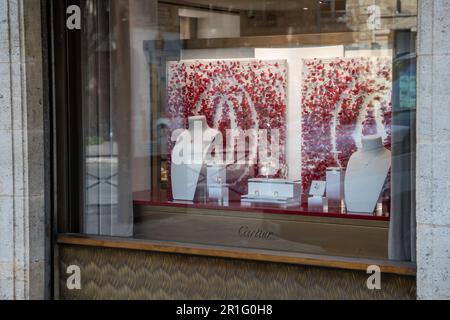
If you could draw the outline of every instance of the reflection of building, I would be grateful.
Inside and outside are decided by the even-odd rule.
[[[416,285],[419,298],[450,298],[448,276],[449,224],[448,171],[449,142],[447,113],[449,66],[447,44],[450,32],[446,23],[450,17],[447,0],[420,1],[406,0],[303,0],[198,0],[176,1],[137,0],[85,1],[81,31],[65,29],[66,11],[62,1],[5,0],[0,2],[0,203],[0,298],[155,298],[354,298],[359,293],[364,298],[413,298]],[[400,180],[396,180],[400,187],[398,212],[417,212],[417,223],[405,214],[390,222],[383,217],[349,221],[341,217],[302,215],[296,207],[273,210],[236,207],[219,208],[210,204],[170,204],[166,195],[168,175],[165,112],[167,62],[183,58],[244,59],[255,58],[255,48],[310,48],[336,45],[347,57],[394,54],[394,111],[397,122],[392,125],[402,139],[393,141]],[[374,261],[365,258],[387,256],[388,230],[395,230],[414,252],[409,252],[410,262],[377,260],[382,266],[385,291],[367,292],[360,287],[367,279],[364,266]],[[75,262],[88,266],[87,283],[101,283],[80,291],[69,291],[64,287],[66,266]],[[162,189],[151,207],[133,199],[133,190]],[[144,236],[161,239],[164,246],[142,240],[106,236],[130,236],[135,222]],[[380,20],[374,31],[370,29],[368,6],[379,5]],[[175,236],[190,238],[195,244],[166,244],[169,232]],[[417,103],[417,144],[414,135],[416,99]],[[112,271],[107,276],[97,271],[104,268]],[[415,34],[420,35],[416,57]],[[107,282],[109,290],[96,290]],[[342,290],[323,290],[331,285]],[[417,166],[417,176],[410,175]],[[73,233],[90,233],[75,237]]]
[[[366,39],[372,39],[373,42],[388,42],[388,39],[395,30],[415,30],[417,25],[417,17],[415,13],[417,12],[417,1],[413,0],[405,0],[401,1],[393,0],[380,1],[364,0],[346,0],[346,14],[345,18],[347,27],[351,30],[364,33]]]
[[[346,0],[346,15],[347,25],[351,30],[358,31],[367,31],[369,28],[368,16],[375,16],[379,13],[380,23],[379,30],[396,30],[416,28],[417,24],[417,18],[416,14],[417,10],[417,1],[411,0],[404,0],[400,1],[396,0],[377,1],[367,0]],[[376,6],[379,8],[379,12],[366,9],[371,6]]]

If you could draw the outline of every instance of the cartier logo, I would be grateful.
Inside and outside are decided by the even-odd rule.
[[[251,239],[273,240],[275,240],[273,238],[274,234],[271,232],[265,231],[261,229],[252,229],[247,226],[241,226],[238,232],[239,233],[239,237]]]

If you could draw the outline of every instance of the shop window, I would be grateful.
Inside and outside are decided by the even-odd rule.
[[[78,31],[66,31],[69,50],[66,57],[72,71],[67,77],[68,90],[80,93],[79,104],[69,103],[69,126],[77,129],[70,164],[78,182],[67,182],[73,193],[77,194],[62,232],[174,242],[352,257],[414,261],[414,212],[416,73],[415,45],[417,22],[417,1],[371,0],[322,0],[218,0],[161,1],[151,0],[85,0],[78,2],[82,9],[82,28]]]

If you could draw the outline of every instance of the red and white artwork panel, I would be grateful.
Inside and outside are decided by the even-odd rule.
[[[304,60],[302,92],[302,181],[304,190],[308,190],[313,180],[325,180],[326,168],[339,166],[345,169],[352,154],[356,152],[363,136],[370,135],[381,135],[387,148],[391,148],[392,90],[392,59],[387,57],[363,57],[359,58],[311,59]]]
[[[270,130],[277,129],[279,133],[280,165],[285,164],[287,91],[287,66],[286,61],[238,60],[204,60],[200,61],[191,61],[169,62],[168,67],[168,116],[170,120],[172,131],[188,127],[188,118],[192,116],[205,116],[210,127],[220,130],[224,138],[224,147],[226,147],[227,130],[231,129],[250,130]],[[247,179],[258,176],[258,163],[251,166],[237,166],[230,165],[228,170],[230,187],[239,194],[247,193]],[[173,142],[169,142],[169,152],[173,147]]]

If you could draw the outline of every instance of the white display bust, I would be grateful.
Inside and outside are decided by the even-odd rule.
[[[367,136],[362,138],[362,148],[351,157],[347,167],[345,178],[345,199],[348,213],[373,213],[375,210],[391,166],[391,152],[384,147],[382,137],[378,136]]]
[[[189,124],[189,129],[181,132],[178,137],[174,148],[172,154],[171,174],[172,190],[174,200],[192,201],[195,199],[200,177],[202,172],[206,172],[206,167],[207,163],[210,159],[210,155],[213,147],[222,145],[222,137],[219,131],[208,127],[206,118],[202,115],[188,118]]]

